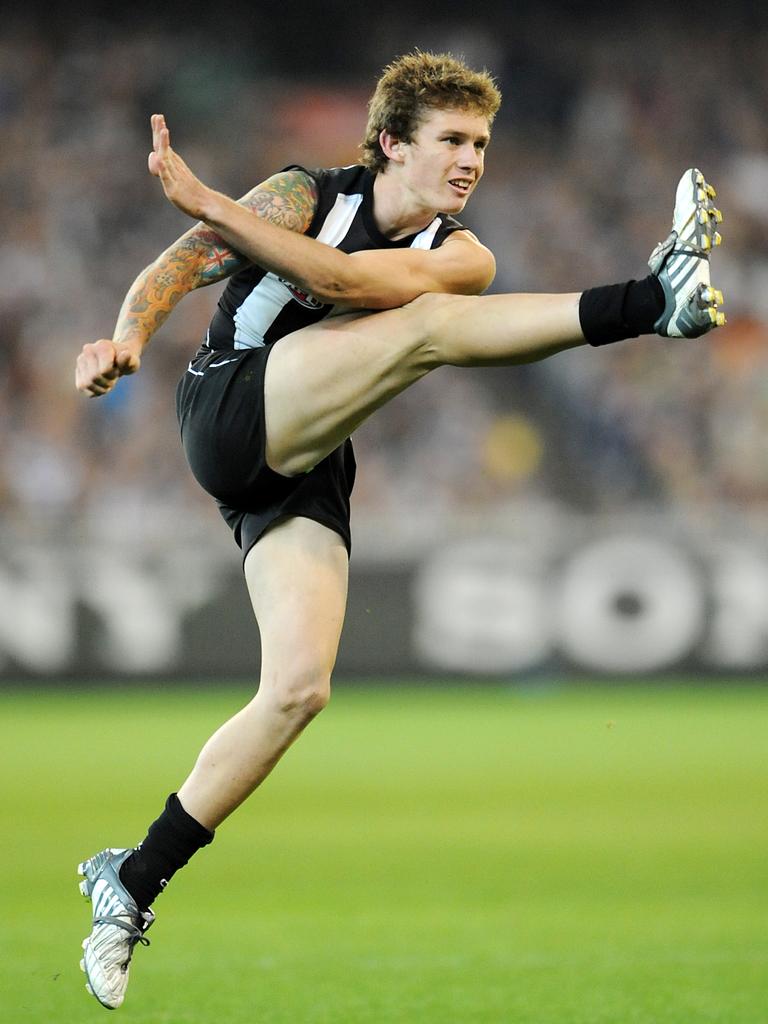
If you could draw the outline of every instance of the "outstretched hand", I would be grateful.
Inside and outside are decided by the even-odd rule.
[[[166,125],[164,115],[154,113],[151,118],[153,151],[148,156],[149,172],[160,179],[166,196],[181,211],[196,219],[203,219],[206,201],[213,192],[197,178],[184,161],[171,147],[169,130]]]
[[[106,394],[112,390],[120,377],[134,373],[140,368],[140,356],[137,350],[131,345],[116,343],[109,339],[101,339],[96,342],[84,345],[76,361],[75,381],[77,389],[94,397]]]

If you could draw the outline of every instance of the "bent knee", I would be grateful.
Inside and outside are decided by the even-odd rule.
[[[417,315],[425,317],[429,321],[443,314],[453,316],[458,308],[465,304],[474,302],[480,297],[472,295],[466,295],[437,292],[427,292],[420,295],[402,307],[405,310],[411,311]]]
[[[270,688],[273,698],[279,711],[287,716],[308,721],[320,713],[327,705],[330,699],[330,673],[319,670],[311,669],[292,673],[274,682]]]
[[[411,326],[416,339],[421,357],[427,360],[431,368],[452,361],[452,346],[449,344],[457,318],[464,317],[468,319],[474,314],[474,306],[479,300],[479,296],[460,295],[444,293],[424,293],[401,308],[411,319]]]
[[[415,327],[425,334],[429,333],[434,326],[436,320],[444,314],[448,315],[448,311],[452,308],[452,301],[458,297],[449,294],[428,292],[421,294],[401,308],[402,312],[406,315]]]

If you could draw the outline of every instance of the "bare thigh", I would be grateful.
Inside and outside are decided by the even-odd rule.
[[[334,317],[291,334],[276,343],[268,361],[265,378],[266,457],[270,468],[289,476],[309,470],[345,440],[373,412],[441,363],[425,329],[427,306],[435,307],[439,301],[453,296],[423,296],[407,306],[374,314],[353,314]]]
[[[292,517],[276,524],[254,545],[245,560],[245,575],[261,638],[261,688],[286,693],[309,690],[329,679],[335,662],[346,607],[348,570],[348,554],[343,541],[334,531],[314,521],[301,517]]]
[[[266,453],[269,466],[289,476],[309,470],[348,437],[371,413],[433,369],[440,365],[475,366],[514,365],[540,359],[586,342],[579,323],[579,293],[474,296],[425,294],[403,307],[380,313],[332,318],[279,340],[270,356],[265,376]]]

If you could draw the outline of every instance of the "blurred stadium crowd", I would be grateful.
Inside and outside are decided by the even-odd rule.
[[[680,46],[685,27],[669,19],[627,24],[607,21],[597,34],[590,19],[560,11],[556,23],[522,12],[513,22],[431,25],[415,13],[370,34],[351,60],[327,48],[322,61],[284,62],[246,33],[238,46],[189,30],[95,19],[59,32],[43,30],[33,17],[6,22],[0,43],[0,325],[3,356],[0,372],[0,501],[6,533],[25,538],[167,541],[170,536],[205,534],[211,543],[231,544],[215,509],[192,480],[181,455],[173,409],[173,388],[205,330],[219,287],[185,298],[149,348],[141,372],[105,400],[87,400],[72,387],[74,358],[83,342],[110,335],[124,293],[136,274],[188,226],[145,170],[150,112],[163,110],[179,150],[204,180],[236,196],[288,163],[325,166],[354,162],[365,119],[365,102],[380,68],[395,54],[414,47],[449,49],[494,72],[505,95],[482,184],[463,218],[497,254],[496,291],[568,291],[642,275],[651,247],[668,232],[674,188],[683,168],[698,164],[718,187],[725,244],[715,255],[715,280],[725,293],[729,327],[696,343],[652,339],[567,354],[525,368],[438,371],[383,410],[356,436],[359,473],[354,502],[355,528],[363,545],[380,532],[431,535],[445,524],[498,519],[549,501],[590,513],[651,507],[708,517],[730,506],[761,512],[768,501],[768,456],[763,440],[768,421],[768,24],[741,19],[720,31],[717,56],[704,61],[702,46]]]

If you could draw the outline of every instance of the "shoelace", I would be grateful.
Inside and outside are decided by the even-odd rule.
[[[129,933],[129,947],[131,951],[136,944],[141,944],[148,947],[151,944],[149,939],[145,936],[140,928],[132,923],[126,922],[119,917],[111,916],[101,916],[95,918],[93,922],[94,926],[100,924],[108,924],[117,926],[123,929]]]
[[[692,256],[705,259],[709,259],[709,251],[691,242],[681,239],[678,235],[668,255],[684,252]]]
[[[709,252],[692,242],[682,239],[677,232],[673,231],[664,241],[658,243],[649,257],[648,263],[653,273],[657,275],[663,270],[672,256],[683,253],[691,257],[707,260],[709,259]]]

